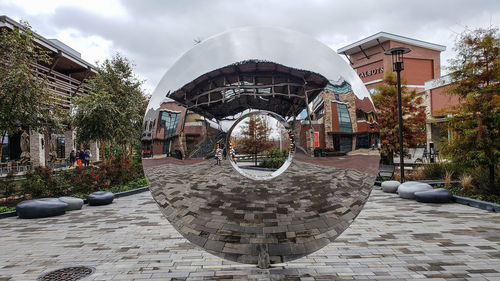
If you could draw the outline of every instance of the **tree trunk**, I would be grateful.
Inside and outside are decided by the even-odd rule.
[[[392,150],[388,152],[387,155],[389,165],[394,165],[394,153]]]
[[[129,143],[129,161],[132,162],[133,154],[133,144],[131,143]]]
[[[104,145],[105,145],[104,141],[100,140],[99,141],[99,147],[100,155],[102,155],[102,162],[105,164],[107,164],[107,158],[105,154],[105,149]]]
[[[489,184],[490,192],[493,194],[499,194],[500,192],[500,190],[495,190],[495,165],[490,165],[492,164],[488,165],[489,169]]]
[[[125,160],[126,156],[126,147],[125,142],[122,142],[121,145],[122,152],[121,155],[122,160]]]
[[[112,145],[112,143],[110,140],[109,145],[109,158],[108,158],[110,162],[113,158]]]

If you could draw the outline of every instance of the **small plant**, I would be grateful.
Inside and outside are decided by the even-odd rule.
[[[445,171],[444,181],[444,185],[447,187],[450,187],[451,185],[452,178],[453,174],[453,171]]]
[[[395,172],[393,176],[393,180],[398,181],[400,182],[401,180],[401,175],[398,171],[397,173]]]
[[[424,168],[422,167],[418,167],[414,169],[414,170],[411,174],[411,179],[416,181],[425,179]]]
[[[472,192],[474,191],[474,187],[472,183],[473,181],[473,177],[470,175],[465,175],[465,174],[460,177],[460,182],[462,189],[463,192],[467,193]]]

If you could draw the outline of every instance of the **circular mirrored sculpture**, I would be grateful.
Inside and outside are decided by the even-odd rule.
[[[273,263],[285,262],[313,253],[331,242],[345,230],[360,212],[370,193],[378,170],[379,157],[378,153],[379,131],[374,107],[368,92],[354,70],[330,48],[307,36],[293,31],[276,28],[243,28],[230,31],[210,38],[196,45],[186,53],[168,70],[153,93],[143,124],[142,144],[143,166],[153,196],[163,214],[186,239],[213,254],[229,260],[266,267]]]

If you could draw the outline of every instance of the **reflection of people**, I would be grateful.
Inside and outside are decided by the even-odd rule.
[[[226,160],[227,156],[227,151],[225,147],[223,150],[223,159]]]
[[[237,160],[235,156],[235,151],[233,147],[231,147],[230,150],[230,156],[232,160],[236,163]]]
[[[222,157],[222,150],[219,145],[220,144],[216,144],[216,150],[215,155],[216,161],[216,165],[220,165],[220,164]]]

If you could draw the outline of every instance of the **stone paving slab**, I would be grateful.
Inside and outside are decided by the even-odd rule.
[[[334,242],[306,257],[284,264],[275,265],[269,269],[260,269],[254,266],[225,261],[198,248],[182,237],[160,214],[159,210],[148,192],[118,199],[111,205],[95,207],[85,206],[82,210],[70,212],[63,216],[51,218],[27,220],[9,218],[0,220],[0,281],[15,280],[34,280],[43,273],[65,267],[82,265],[96,267],[96,272],[85,280],[500,280],[500,214],[494,213],[457,204],[425,204],[398,198],[396,194],[389,194],[374,190],[363,210],[351,226]]]

